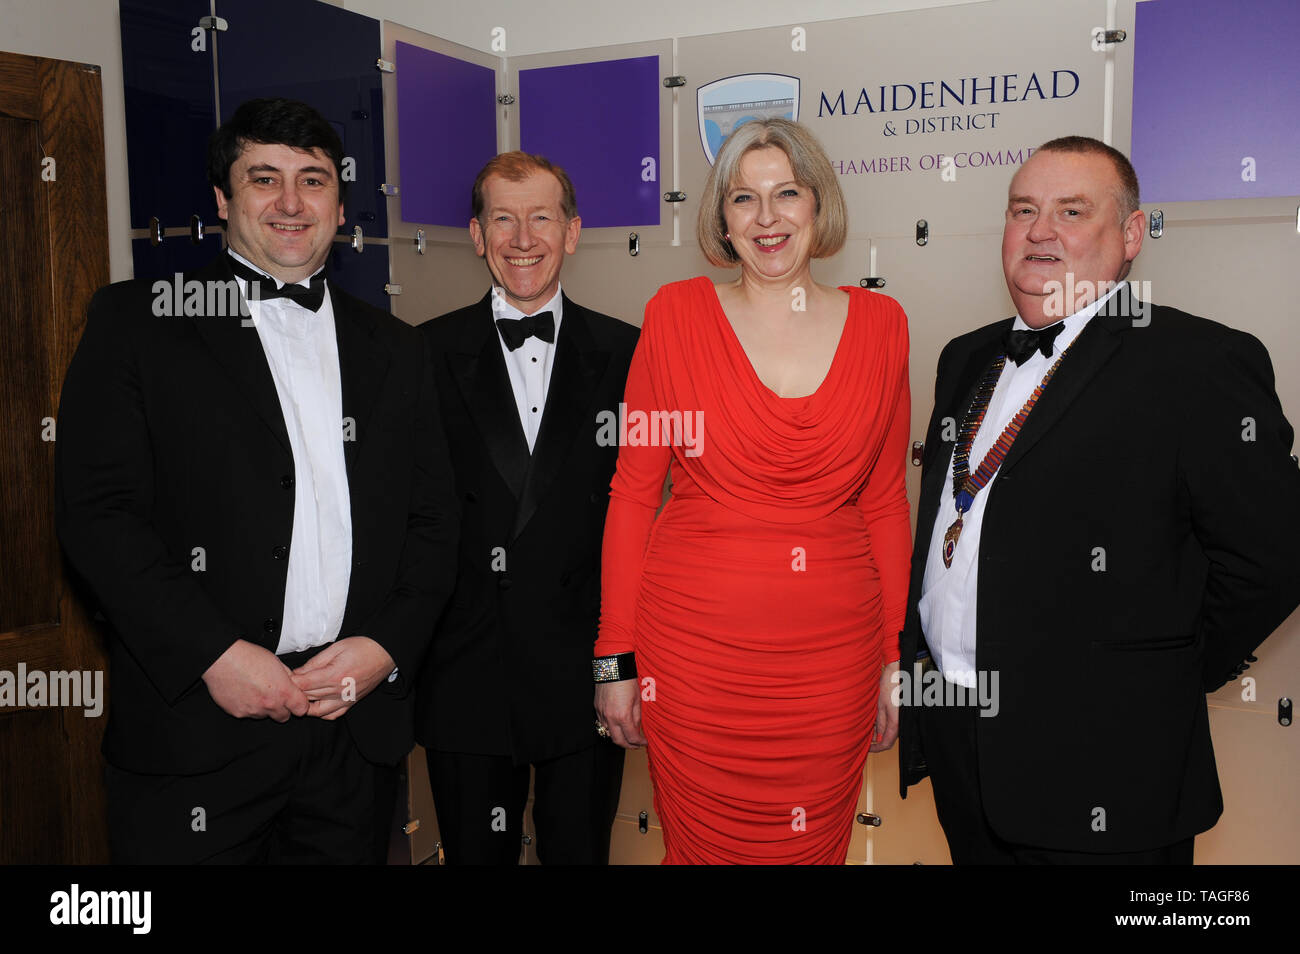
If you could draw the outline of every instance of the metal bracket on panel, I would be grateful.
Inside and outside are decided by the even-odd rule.
[[[911,454],[911,463],[915,466],[922,466],[924,458],[924,441],[914,441],[912,445]]]
[[[395,63],[379,58],[376,61],[376,67],[380,72],[389,73],[395,73]]]
[[[497,96],[497,102],[501,105],[506,106],[513,105],[516,101],[512,94],[508,93],[503,93]]]
[[[201,218],[198,214],[192,214],[190,221],[190,236],[192,244],[197,245],[201,244],[205,234],[205,228]]]
[[[1149,233],[1151,238],[1158,239],[1162,237],[1163,233],[1163,214],[1161,210],[1153,210],[1150,215],[1149,220]]]
[[[663,80],[663,86],[666,88],[671,88],[685,86],[687,82],[686,77],[681,75],[666,76]]]
[[[1283,697],[1279,699],[1278,708],[1278,720],[1279,724],[1285,727],[1291,725],[1293,720],[1293,705],[1291,699],[1287,697]]]
[[[672,203],[686,201],[687,197],[687,193],[680,191],[672,191],[664,193],[664,201]]]
[[[156,216],[150,218],[148,227],[150,245],[156,247],[164,242],[164,235],[160,220]]]
[[[399,186],[390,184],[384,183],[379,186],[379,191],[386,196],[395,196],[399,195]]]
[[[425,231],[421,228],[416,230],[416,233],[414,242],[417,254],[423,255],[425,251]]]
[[[351,243],[351,247],[358,253],[362,252],[364,247],[364,236],[360,226],[355,226],[353,232]]]
[[[886,279],[879,276],[873,276],[860,279],[860,287],[877,289],[886,287]]]
[[[639,234],[634,232],[629,234],[629,254],[634,257],[639,254]]]
[[[403,833],[408,835],[412,834],[419,829],[420,825],[419,819],[411,819],[403,827]]]
[[[1094,27],[1090,32],[1093,51],[1106,52],[1106,47],[1123,42],[1128,38],[1125,30],[1119,29],[1108,30],[1101,27]]]
[[[400,284],[386,283],[384,287],[385,293],[391,296],[402,295],[402,287]]]
[[[223,18],[216,16],[205,16],[200,18],[198,25],[202,29],[219,32],[226,32],[228,29],[228,22]]]
[[[648,813],[645,811],[641,811],[638,816],[638,829],[641,834],[646,834],[648,831]]]
[[[881,817],[870,813],[861,812],[856,815],[856,821],[860,824],[866,825],[872,827],[879,827],[882,823]]]
[[[916,222],[915,241],[918,246],[924,246],[928,244],[929,234],[929,226],[927,220],[921,219]]]

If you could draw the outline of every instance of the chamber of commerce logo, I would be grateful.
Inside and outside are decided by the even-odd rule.
[[[800,90],[800,78],[783,74],[755,73],[737,75],[719,79],[699,87],[697,91],[697,105],[698,125],[702,147],[711,166],[723,142],[738,127],[748,120],[778,117],[798,121]]]

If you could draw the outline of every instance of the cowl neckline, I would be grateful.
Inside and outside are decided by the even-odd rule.
[[[839,290],[845,291],[849,296],[844,323],[829,367],[818,387],[810,394],[786,397],[778,394],[760,378],[740,340],[712,281],[705,276],[698,279],[706,284],[713,311],[721,327],[722,334],[738,357],[738,363],[748,370],[752,383],[773,399],[784,404],[790,402],[808,402],[817,400],[827,388],[833,387],[849,340],[852,336],[854,301],[852,288],[837,285]]]

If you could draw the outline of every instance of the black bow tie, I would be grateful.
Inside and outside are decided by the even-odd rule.
[[[1005,344],[1006,354],[1017,366],[1021,365],[1036,352],[1040,352],[1046,357],[1051,357],[1053,350],[1053,342],[1063,329],[1063,321],[1045,328],[1024,330],[1013,329],[1008,333]]]
[[[498,318],[496,324],[505,343],[510,351],[517,350],[531,335],[552,344],[555,339],[555,325],[553,313],[549,310],[532,316],[527,316],[517,319]]]
[[[235,275],[246,280],[249,284],[246,297],[251,301],[265,301],[277,298],[286,298],[314,312],[318,312],[323,303],[325,291],[324,268],[311,276],[309,289],[297,284],[287,283],[277,289],[273,279],[249,267],[232,256],[228,256],[229,262]]]

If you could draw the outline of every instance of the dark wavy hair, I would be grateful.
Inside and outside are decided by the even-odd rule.
[[[343,145],[335,129],[317,110],[303,102],[281,98],[264,98],[246,101],[237,108],[233,115],[210,135],[208,146],[208,177],[211,184],[220,189],[227,198],[231,197],[230,169],[248,144],[282,144],[296,149],[310,150],[318,148],[328,156],[334,164],[340,199],[344,197],[347,185],[342,176]]]

